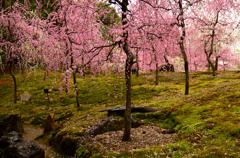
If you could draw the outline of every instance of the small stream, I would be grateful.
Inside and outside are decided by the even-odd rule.
[[[51,146],[49,146],[48,140],[44,139],[38,140],[33,140],[36,138],[43,133],[43,129],[42,128],[38,128],[31,126],[24,126],[24,131],[23,138],[26,142],[28,140],[32,140],[36,141],[39,145],[45,152],[45,158],[65,158],[59,154],[60,153],[55,152]]]

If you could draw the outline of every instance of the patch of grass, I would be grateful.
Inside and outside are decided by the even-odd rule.
[[[159,111],[154,113],[137,113],[133,114],[134,117],[144,123],[144,125],[155,125],[165,129],[177,129],[177,142],[164,146],[155,146],[144,149],[138,149],[131,151],[124,151],[120,152],[110,151],[106,151],[104,154],[110,157],[143,157],[145,156],[154,157],[237,157],[240,153],[239,149],[240,147],[240,93],[239,89],[240,85],[240,73],[232,72],[218,72],[217,76],[213,77],[210,72],[196,72],[190,73],[190,95],[184,96],[184,73],[162,72],[159,73],[159,85],[155,86],[155,72],[151,72],[132,77],[132,106],[140,105],[147,106],[159,109]],[[126,92],[124,76],[111,74],[97,75],[94,76],[88,75],[84,78],[77,76],[79,95],[79,99],[82,109],[76,108],[75,88],[70,84],[69,93],[65,93],[65,84],[60,79],[62,73],[50,73],[46,80],[44,80],[44,73],[40,70],[32,72],[27,79],[27,74],[16,73],[18,89],[18,102],[14,105],[13,100],[13,83],[10,74],[1,75],[0,79],[6,81],[0,85],[0,94],[1,98],[0,107],[0,119],[2,119],[7,115],[15,113],[20,113],[25,124],[32,124],[36,126],[44,126],[47,115],[54,112],[56,122],[59,126],[64,127],[52,140],[60,144],[72,145],[92,127],[100,122],[107,117],[107,112],[99,112],[113,106],[125,105]],[[79,157],[83,156],[102,157],[103,155],[99,154],[99,145],[89,149],[87,145],[77,150]],[[105,131],[123,130],[123,118],[115,118],[110,126]],[[27,93],[32,95],[31,102],[27,104],[20,101],[20,94]],[[49,94],[50,103],[43,89],[53,89]],[[59,86],[64,88],[60,95]],[[71,78],[70,83],[74,81]],[[56,147],[61,150],[60,146]]]

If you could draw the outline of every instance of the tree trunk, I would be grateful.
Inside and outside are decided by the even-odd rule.
[[[164,59],[167,64],[170,64],[165,54],[164,55]]]
[[[220,56],[218,56],[216,57],[215,66],[215,70],[218,71],[218,60]]]
[[[215,67],[212,62],[210,58],[212,53],[210,52],[209,54],[207,51],[207,47],[206,49],[207,45],[206,41],[205,40],[204,51],[204,52],[206,55],[208,63],[208,67],[209,71],[211,66],[213,72],[213,76],[215,76]]]
[[[46,71],[44,71],[44,79],[42,80],[46,80],[46,75],[47,77]]]
[[[126,61],[125,73],[126,83],[126,109],[124,114],[125,126],[123,138],[122,140],[125,141],[130,141],[131,125],[131,73],[132,61],[133,57],[129,57],[132,55],[130,54],[129,54]],[[125,47],[129,47],[128,46],[127,43],[124,43]],[[125,50],[127,48],[123,49]]]
[[[194,61],[195,71],[196,73],[197,71],[197,65]]]
[[[155,53],[155,57],[156,67],[156,76],[155,85],[158,85],[158,70],[159,72],[158,68],[158,64],[156,55]]]
[[[184,61],[185,75],[186,82],[185,83],[185,95],[188,95],[189,93],[189,69],[187,55],[185,51],[184,43],[186,32],[185,23],[183,14],[184,14],[182,3],[182,1],[177,2],[179,3],[180,13],[181,25],[180,25],[182,28],[182,36],[180,38],[179,47],[180,45],[181,52],[183,56]]]
[[[16,79],[12,72],[12,62],[10,62],[10,67],[9,71],[11,76],[12,76],[14,83],[14,103],[17,103],[17,86]]]
[[[136,61],[137,67],[136,72],[136,76],[139,77],[139,68],[138,55],[138,51],[137,49],[136,56]]]
[[[131,130],[131,69],[133,62],[133,55],[128,46],[128,32],[123,28],[124,31],[123,36],[124,39],[123,44],[123,49],[127,56],[125,67],[125,71],[126,87],[126,109],[124,115],[125,126],[124,130],[124,134],[122,140],[125,141],[130,141],[131,137],[130,138]],[[127,10],[128,10],[127,6],[128,4],[128,0],[123,0],[121,4],[122,8],[122,24],[123,26],[127,24]]]
[[[78,89],[76,81],[76,72],[73,72],[74,88],[75,86],[76,94],[76,99],[77,107],[80,107],[79,100],[78,101],[79,92],[78,94]]]
[[[207,59],[209,64],[212,69],[213,73],[213,77],[214,76],[216,75],[215,68],[215,67],[212,62],[209,56],[206,54],[207,55]]]
[[[24,74],[24,65],[22,63],[20,67],[21,67],[21,73]]]
[[[158,85],[158,70],[159,72],[158,67],[158,63],[156,63],[156,81],[155,85]]]
[[[189,72],[188,61],[186,53],[184,48],[184,44],[182,43],[180,43],[181,52],[183,56],[184,61],[185,75],[185,81],[186,79],[185,86],[185,95],[188,95],[189,93]]]
[[[207,44],[206,42],[205,47],[205,52],[207,56],[207,59],[209,63],[212,68],[213,72],[213,76],[217,75],[216,74],[215,69],[215,67],[210,58],[213,53],[214,41],[215,33],[215,29],[214,31],[215,28],[213,29],[212,32],[211,37],[210,50],[208,55],[206,48]],[[218,23],[218,19],[220,11],[220,9],[217,14],[216,20],[213,26],[215,27],[217,24]]]
[[[208,63],[207,67],[208,71],[210,71],[211,65]]]
[[[81,107],[80,106],[78,98],[78,93],[79,95],[78,91],[76,79],[76,72],[75,71],[77,70],[73,70],[73,75],[74,85],[76,93],[76,101],[77,107]],[[73,67],[74,59],[73,60],[73,55],[71,55],[71,67]]]
[[[84,79],[86,77],[85,72],[85,68],[82,68],[82,72],[83,74],[82,75]],[[82,65],[84,65],[84,58],[82,56]]]

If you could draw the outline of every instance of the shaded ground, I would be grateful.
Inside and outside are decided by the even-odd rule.
[[[131,131],[132,136],[130,142],[122,142],[123,131],[113,131],[104,133],[93,138],[88,142],[84,145],[89,146],[94,146],[97,144],[103,152],[108,151],[113,151],[118,152],[122,151],[138,149],[142,149],[150,147],[154,145],[162,145],[162,146],[167,144],[176,142],[175,138],[176,134],[162,134],[160,128],[156,126],[145,126],[143,125],[137,128],[133,128]]]

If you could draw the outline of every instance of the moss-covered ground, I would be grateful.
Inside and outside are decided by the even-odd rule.
[[[99,152],[101,147],[95,146],[91,149],[87,146],[83,146],[78,151],[79,157],[83,156],[94,157],[149,157],[203,157],[205,158],[240,157],[240,72],[218,72],[217,76],[212,76],[207,72],[196,72],[190,73],[190,95],[184,95],[184,73],[179,72],[159,73],[159,85],[155,86],[154,73],[142,74],[137,78],[134,74],[132,80],[132,105],[140,105],[152,107],[160,109],[160,112],[144,114],[138,113],[134,114],[135,118],[146,125],[151,125],[156,126],[161,129],[176,129],[178,134],[174,135],[176,142],[165,145],[156,145],[143,149],[139,148],[117,152],[109,151]],[[64,127],[54,138],[55,148],[61,148],[58,144],[72,145],[92,127],[106,117],[107,112],[100,112],[111,107],[125,105],[125,95],[124,76],[117,76],[113,74],[95,75],[88,75],[84,78],[78,76],[77,80],[78,86],[81,109],[76,107],[75,98],[75,92],[73,86],[70,86],[69,93],[63,92],[59,94],[59,85],[64,87],[64,83],[61,82],[61,74],[51,73],[44,81],[44,72],[40,70],[35,70],[30,73],[25,72],[23,75],[19,72],[15,72],[18,88],[18,102],[14,105],[13,86],[13,81],[10,74],[0,75],[0,119],[7,115],[15,113],[21,113],[24,124],[43,127],[48,114],[54,113],[56,122],[55,128]],[[20,95],[26,93],[32,95],[29,103],[21,102]],[[107,131],[119,130],[120,125],[116,127],[112,124]],[[43,89],[53,89],[49,94],[49,102],[46,94]],[[114,121],[123,122],[116,119]]]

